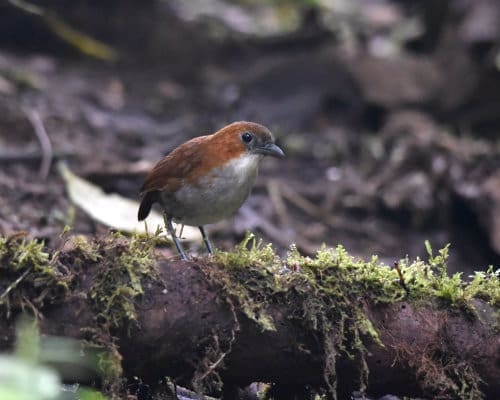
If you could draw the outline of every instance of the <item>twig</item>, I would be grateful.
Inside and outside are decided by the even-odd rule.
[[[231,349],[232,346],[230,346],[228,351],[224,352],[222,352],[216,361],[215,361],[208,367],[207,371],[200,376],[199,380],[202,381],[210,374],[215,371],[215,370],[222,362],[229,353]],[[217,347],[219,347],[218,337],[214,335],[213,337],[215,344],[216,342]],[[233,341],[234,339],[235,338],[230,339]]]
[[[0,304],[3,303],[3,299],[23,280],[28,274],[31,270],[29,267],[25,272],[16,279],[12,284],[8,286],[4,292],[0,295]]]
[[[410,290],[406,284],[404,280],[404,279],[403,275],[399,266],[399,262],[395,261],[394,263],[394,267],[398,274],[400,283],[406,293],[406,297],[408,297],[410,293]]]
[[[33,162],[38,161],[43,159],[44,154],[37,149],[32,151],[28,150],[20,152],[0,152],[0,164],[18,162]],[[76,153],[69,151],[62,151],[58,152],[54,152],[52,156],[53,160],[62,159],[66,159],[70,157],[74,157]]]
[[[49,136],[48,136],[42,121],[38,112],[34,110],[29,109],[25,111],[26,115],[33,127],[35,133],[40,143],[41,148],[42,152],[42,158],[39,170],[40,177],[44,180],[48,177],[53,157],[53,153],[52,146]]]
[[[23,297],[23,301],[30,307],[36,320],[40,321],[43,320],[43,316],[31,301],[27,297]],[[23,306],[23,310],[24,312],[24,308]]]
[[[28,13],[36,15],[41,16],[44,14],[44,10],[40,7],[34,4],[29,3],[21,0],[7,0],[9,3],[18,8]]]
[[[391,240],[380,236],[378,230],[373,230],[365,226],[359,227],[351,221],[341,216],[333,216],[330,211],[319,207],[297,191],[290,187],[282,186],[281,196],[285,199],[305,213],[310,216],[321,222],[327,226],[338,231],[343,230],[357,235],[361,235],[365,237],[374,238],[388,247],[394,245]]]
[[[289,224],[290,219],[288,214],[286,205],[283,199],[280,183],[273,179],[268,182],[267,187],[267,191],[268,191],[271,202],[282,225]]]
[[[232,352],[232,347],[236,339],[236,332],[240,332],[240,326],[239,322],[234,305],[230,300],[228,304],[230,308],[233,318],[235,324],[233,329],[231,329],[231,337],[229,341],[227,351],[221,353],[217,360],[214,361],[208,368],[197,380],[197,381],[201,382],[210,374],[215,371],[218,366],[222,363],[228,354]],[[213,338],[218,348],[220,349],[219,340],[218,342],[218,338],[214,333]]]
[[[288,200],[291,203],[313,218],[319,219],[331,227],[335,227],[335,218],[329,214],[300,194],[296,191],[289,187],[282,187],[282,196]]]

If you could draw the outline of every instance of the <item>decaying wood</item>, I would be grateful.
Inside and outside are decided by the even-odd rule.
[[[138,314],[138,322],[113,331],[123,363],[125,377],[137,376],[144,382],[153,383],[167,375],[182,383],[200,382],[216,373],[226,387],[245,386],[255,381],[270,382],[292,387],[307,385],[324,388],[325,345],[317,330],[305,328],[300,322],[301,316],[291,315],[290,304],[269,304],[266,311],[272,318],[276,330],[265,330],[261,325],[246,317],[235,303],[228,302],[222,286],[207,278],[207,272],[218,267],[205,262],[174,262],[162,261],[158,265],[162,282],[150,283],[144,287],[145,294],[135,303]],[[402,301],[389,305],[363,304],[364,312],[378,332],[380,343],[368,336],[362,338],[367,351],[365,358],[369,371],[367,392],[372,395],[391,393],[409,396],[426,396],[422,380],[439,378],[439,374],[432,376],[431,357],[439,357],[445,366],[459,370],[474,369],[481,381],[480,387],[488,399],[494,399],[500,391],[500,335],[493,328],[498,310],[479,300],[473,300],[478,316],[470,316],[430,305],[417,305]],[[83,327],[95,326],[96,312],[89,305],[89,299],[82,295],[92,284],[96,276],[96,265],[87,265],[77,277],[80,292],[58,304],[45,305],[42,310],[41,330],[46,334],[85,338]],[[340,354],[336,367],[339,399],[359,389],[360,356]],[[3,348],[12,338],[12,318],[8,324],[0,324],[0,335],[3,339]],[[327,340],[335,341],[335,333]]]

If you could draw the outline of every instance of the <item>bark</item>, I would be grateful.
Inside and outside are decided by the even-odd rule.
[[[137,376],[143,381],[152,383],[167,375],[173,377],[179,382],[192,382],[200,384],[208,380],[217,380],[216,372],[226,387],[244,386],[256,381],[269,382],[292,387],[308,386],[320,388],[325,386],[325,357],[327,353],[324,339],[318,330],[304,326],[301,316],[294,315],[290,304],[270,303],[265,311],[273,320],[276,331],[265,330],[262,325],[248,318],[238,307],[236,302],[229,302],[223,285],[207,278],[207,272],[221,267],[193,262],[162,262],[158,266],[163,282],[152,282],[148,284],[142,297],[136,299],[135,304],[138,314],[138,322],[113,331],[123,358],[124,375],[128,377]],[[417,305],[404,301],[383,305],[366,303],[363,310],[378,332],[381,344],[368,335],[361,338],[366,348],[365,358],[369,371],[367,392],[372,395],[393,394],[422,397],[432,393],[429,380],[439,385],[441,379],[453,378],[454,374],[461,380],[461,372],[473,371],[481,381],[480,388],[488,399],[495,399],[500,391],[500,335],[491,326],[497,325],[498,310],[479,300],[473,300],[478,316],[427,304]],[[96,313],[85,296],[78,295],[58,304],[46,305],[41,309],[42,314],[41,329],[46,334],[85,338],[82,328],[95,324]],[[341,351],[336,366],[339,398],[346,397],[360,386],[361,352],[349,357]],[[82,268],[86,273],[79,274],[77,287],[85,290],[91,286],[96,276],[97,265]],[[5,342],[13,334],[9,324],[0,325],[0,334]],[[335,344],[339,332],[334,331],[328,340]],[[438,369],[436,359],[442,360]]]

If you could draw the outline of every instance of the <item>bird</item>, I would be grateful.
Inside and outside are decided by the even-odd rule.
[[[182,260],[189,260],[173,227],[172,222],[198,227],[208,253],[213,255],[213,249],[204,227],[229,217],[238,210],[250,194],[256,178],[260,162],[266,156],[285,158],[283,150],[276,144],[273,135],[269,129],[259,123],[244,121],[236,121],[212,134],[193,138],[175,148],[155,165],[146,177],[140,192],[142,197],[138,212],[138,221],[146,220],[154,203],[159,203],[163,211],[165,227],[172,238]]]

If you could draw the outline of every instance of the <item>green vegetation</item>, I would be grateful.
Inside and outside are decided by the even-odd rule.
[[[250,234],[231,252],[216,252],[214,258],[197,260],[208,265],[202,271],[213,285],[222,289],[221,294],[233,312],[234,321],[233,330],[225,337],[215,338],[213,347],[208,347],[196,375],[198,387],[220,388],[221,381],[216,371],[230,351],[239,328],[238,311],[254,321],[265,331],[276,330],[275,322],[268,310],[271,305],[286,305],[290,319],[307,331],[314,330],[323,341],[324,363],[323,369],[324,389],[315,389],[318,394],[329,393],[335,397],[337,381],[336,365],[340,357],[348,357],[358,365],[358,381],[361,391],[366,388],[369,372],[366,360],[368,342],[383,346],[378,328],[365,313],[366,304],[388,305],[403,301],[433,313],[441,309],[464,314],[470,319],[476,318],[474,303],[477,298],[493,307],[493,329],[500,329],[499,317],[500,289],[499,271],[476,272],[467,283],[460,274],[447,275],[448,246],[435,253],[427,242],[429,261],[401,259],[397,265],[409,290],[405,290],[397,270],[379,262],[376,256],[367,261],[353,257],[340,245],[334,249],[322,247],[314,258],[302,256],[293,245],[285,259],[279,259],[271,245],[265,245]],[[102,373],[118,385],[121,378],[121,357],[112,332],[122,328],[133,329],[138,320],[135,302],[144,292],[145,285],[163,285],[157,266],[155,248],[159,241],[159,231],[151,237],[136,235],[126,238],[118,234],[111,234],[106,238],[90,240],[82,236],[65,237],[62,249],[50,254],[42,243],[22,236],[0,237],[0,274],[2,281],[0,296],[0,310],[8,317],[26,308],[36,316],[44,305],[67,301],[75,296],[84,296],[96,314],[94,323],[83,329],[86,348],[106,349],[106,353],[97,361]],[[400,355],[417,368],[423,386],[433,395],[447,395],[458,398],[483,398],[479,388],[480,378],[474,370],[459,360],[438,358],[440,347],[416,354],[410,349],[398,349]],[[115,386],[111,392],[119,393]]]
[[[42,347],[37,321],[22,316],[17,325],[17,340],[13,354],[0,354],[0,399],[5,400],[59,400],[71,398],[63,393],[61,378],[55,369],[47,366],[44,362],[58,363],[63,362],[66,367],[71,364],[74,368],[79,365],[83,365],[87,368],[96,368],[92,359],[93,355],[82,356],[80,347],[77,341],[64,338],[44,337]],[[105,396],[91,389],[78,386],[74,388],[74,398],[84,400],[107,400]]]
[[[101,265],[88,292],[88,297],[99,314],[111,327],[117,328],[127,321],[135,321],[137,318],[133,302],[134,298],[144,293],[142,285],[143,280],[155,281],[159,279],[155,266],[154,249],[159,240],[158,231],[152,238],[141,235],[136,235],[128,239],[118,234],[111,234],[108,238],[100,240],[88,240],[83,236],[77,235],[66,240],[64,251],[58,250],[51,255],[46,250],[43,242],[28,239],[23,236],[0,237],[0,273],[2,281],[10,283],[4,291],[0,293],[0,307],[4,306],[9,316],[11,312],[29,308],[36,316],[39,308],[48,303],[54,304],[66,300],[69,295],[68,290],[74,284],[75,274],[85,267],[88,271],[90,265],[99,263]],[[72,265],[71,271],[63,264],[70,260]]]
[[[215,261],[225,266],[235,273],[230,275],[223,273],[219,270],[209,270],[208,272],[215,283],[223,283],[225,289],[231,297],[239,300],[239,306],[241,310],[246,316],[259,324],[263,330],[275,330],[271,317],[266,314],[265,309],[268,304],[261,296],[260,290],[265,289],[270,292],[275,292],[277,281],[274,279],[276,271],[279,269],[280,261],[270,244],[263,246],[261,241],[256,241],[254,234],[247,234],[244,240],[230,252],[223,252],[217,251],[215,257]],[[254,268],[260,272],[256,275],[253,269]],[[252,265],[251,269],[247,268]],[[263,288],[264,285],[269,287]],[[238,279],[234,279],[237,275]]]
[[[155,247],[160,240],[159,236],[160,230],[151,237],[144,235],[135,235],[128,239],[118,233],[110,234],[108,238],[100,240],[90,241],[84,238],[74,242],[75,246],[72,257],[76,262],[80,256],[89,261],[99,264],[87,294],[88,299],[96,314],[95,325],[85,329],[88,337],[87,346],[99,349],[105,349],[106,353],[99,360],[98,364],[102,375],[108,378],[113,398],[117,397],[121,388],[120,379],[122,374],[121,357],[113,335],[113,330],[125,327],[129,329],[137,323],[137,314],[135,306],[136,299],[144,294],[144,282],[162,284],[155,263]]]
[[[100,259],[101,267],[98,272],[89,291],[89,297],[94,307],[98,312],[98,317],[102,317],[105,322],[111,328],[117,328],[122,326],[127,322],[137,322],[137,315],[134,304],[135,298],[144,294],[143,281],[156,282],[160,281],[155,262],[154,250],[159,238],[159,231],[152,238],[142,235],[134,235],[129,240],[119,234],[113,234],[102,242],[87,245],[92,250],[84,253],[89,257],[94,257]]]
[[[110,234],[107,238],[90,240],[80,235],[70,237],[62,236],[63,248],[50,255],[46,250],[43,243],[35,240],[29,240],[23,236],[0,237],[0,287],[7,289],[0,291],[0,312],[4,311],[7,319],[23,310],[29,310],[37,319],[41,314],[39,310],[46,304],[56,304],[76,298],[84,298],[95,311],[94,323],[81,329],[84,339],[83,344],[86,349],[98,350],[96,362],[100,373],[107,379],[106,383],[110,388],[110,392],[114,398],[119,398],[120,380],[122,372],[120,355],[112,331],[122,327],[130,327],[129,323],[136,323],[137,317],[134,302],[137,297],[142,295],[144,282],[153,282],[161,284],[156,269],[154,252],[160,236],[158,231],[152,238],[137,234],[129,239],[117,234]],[[87,275],[91,276],[89,288],[80,286]]]
[[[500,269],[494,271],[493,266],[490,266],[486,272],[480,271],[476,271],[472,277],[471,275],[472,280],[468,283],[464,289],[464,297],[468,299],[477,298],[485,301],[493,306],[500,307]],[[499,330],[500,326],[498,326]]]
[[[325,354],[324,377],[325,384],[331,395],[335,396],[337,382],[336,377],[336,363],[340,355],[345,355],[358,363],[360,390],[365,390],[369,373],[366,361],[366,341],[371,340],[383,347],[377,330],[364,311],[364,304],[390,304],[400,301],[406,301],[418,307],[428,307],[432,309],[444,307],[473,313],[472,299],[478,298],[498,307],[500,284],[497,271],[477,272],[470,283],[463,282],[459,273],[447,276],[448,245],[434,256],[430,243],[425,243],[430,257],[428,263],[421,261],[400,260],[398,264],[409,292],[405,291],[398,274],[397,270],[379,262],[376,256],[367,262],[353,257],[340,245],[333,249],[324,247],[318,251],[315,258],[303,257],[293,245],[286,259],[280,260],[270,245],[264,246],[250,233],[233,252],[217,252],[214,259],[223,267],[216,270],[210,269],[207,273],[214,283],[222,284],[228,295],[228,303],[244,312],[247,317],[260,324],[263,330],[275,330],[272,316],[266,313],[267,306],[272,303],[286,304],[290,309],[290,318],[310,329],[317,331],[324,340],[323,345]],[[434,393],[451,393],[459,398],[482,398],[479,389],[479,378],[471,368],[464,368],[453,360],[447,362],[436,360],[429,356],[427,367],[438,370],[433,376],[427,375],[429,383],[426,387]],[[435,375],[440,377],[439,385],[432,385],[432,379]]]
[[[0,237],[0,275],[5,282],[10,282],[6,289],[0,293],[0,310],[5,310],[8,317],[13,311],[29,309],[37,316],[38,309],[46,303],[54,303],[61,302],[65,296],[72,278],[58,262],[58,255],[51,256],[46,250],[43,242],[27,239],[23,234],[10,237]]]
[[[266,314],[266,308],[271,302],[289,305],[291,318],[318,332],[323,339],[323,349],[325,353],[324,378],[325,384],[332,395],[336,395],[336,362],[342,353],[359,363],[359,382],[362,390],[366,388],[369,372],[365,361],[366,349],[362,338],[367,336],[381,345],[378,333],[363,311],[363,303],[370,300],[380,303],[388,303],[403,299],[406,294],[399,283],[396,272],[387,267],[378,266],[376,256],[369,262],[357,260],[350,256],[341,245],[335,249],[321,248],[314,259],[302,256],[293,245],[286,260],[280,260],[269,245],[263,246],[249,233],[244,241],[231,253],[216,253],[215,260],[226,267],[217,271],[216,277],[214,271],[210,271],[213,281],[224,282],[224,286],[231,298],[246,315],[257,322],[266,330],[274,330],[274,323],[271,316]]]

